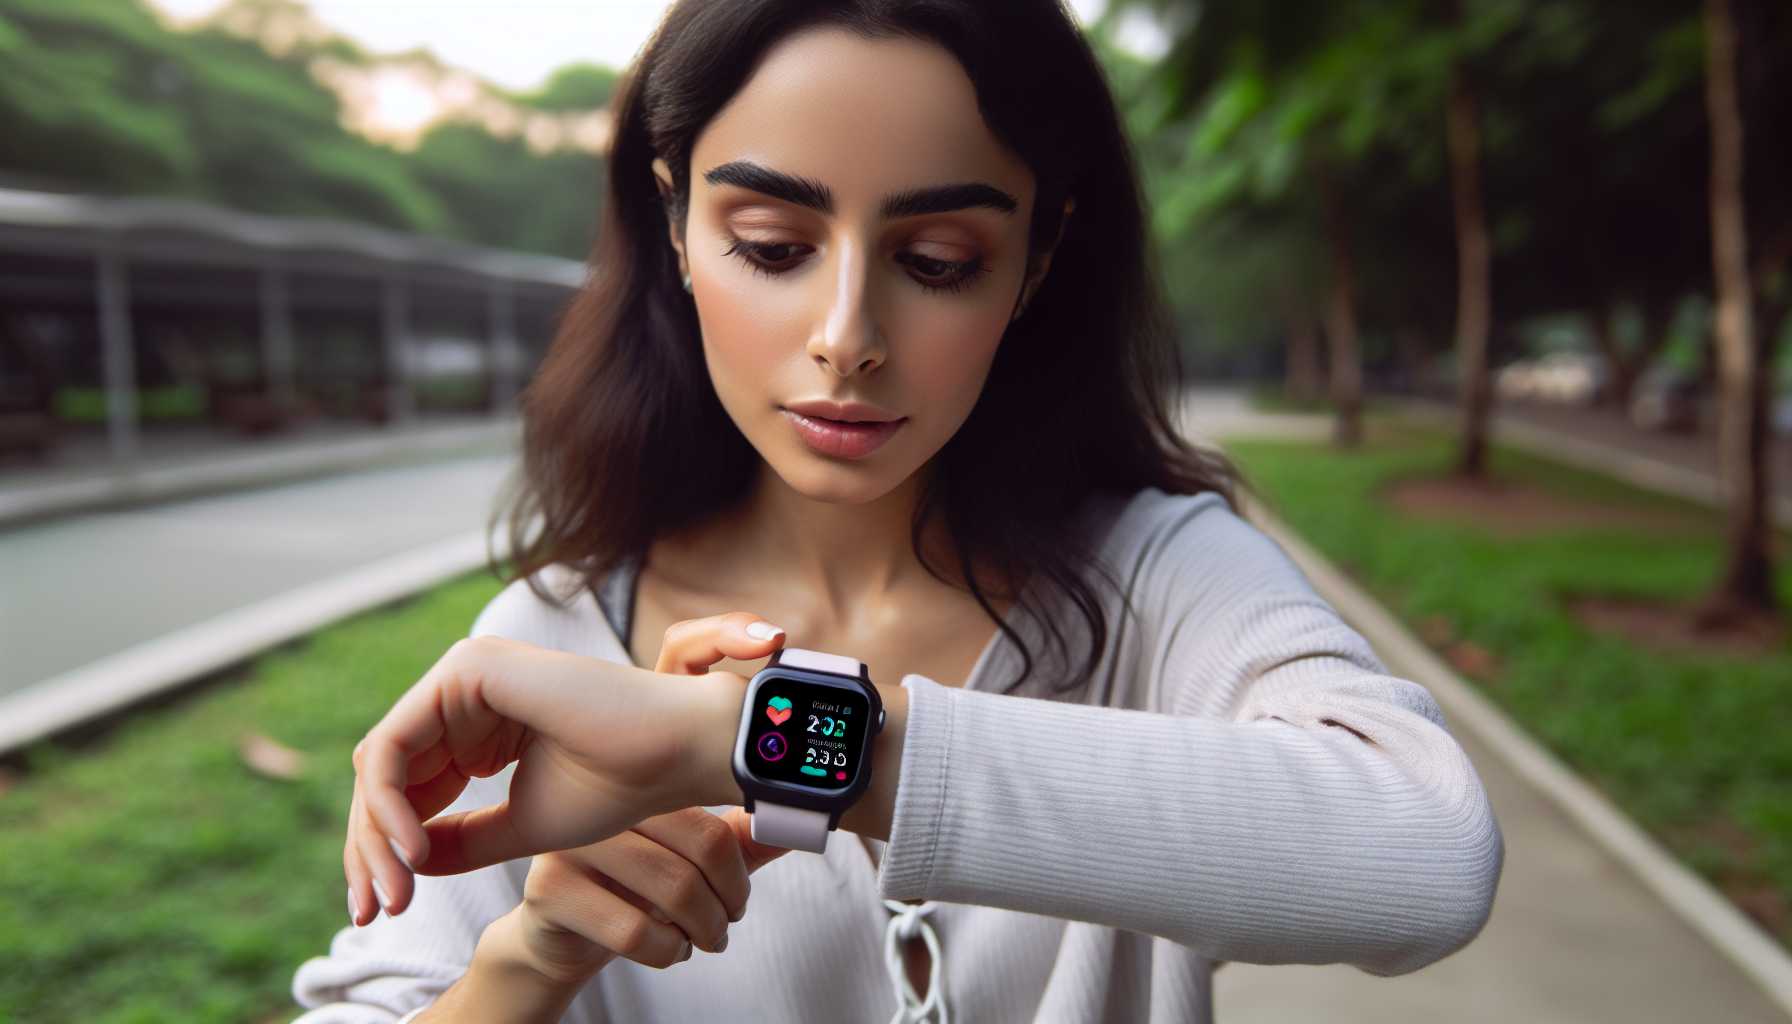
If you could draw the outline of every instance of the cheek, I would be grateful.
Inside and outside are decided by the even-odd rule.
[[[918,318],[904,334],[901,352],[891,354],[905,364],[898,373],[906,388],[940,414],[951,412],[961,421],[967,415],[981,393],[1006,325],[1005,310],[967,308],[954,310],[939,309]]]
[[[745,411],[743,403],[762,404],[769,396],[769,384],[777,379],[780,366],[790,358],[794,324],[776,314],[763,288],[756,290],[731,282],[713,282],[706,285],[699,309],[699,322],[704,354],[715,388],[725,407],[738,415]]]

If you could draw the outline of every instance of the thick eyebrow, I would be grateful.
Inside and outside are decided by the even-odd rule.
[[[986,207],[1011,216],[1020,205],[1014,196],[992,185],[981,182],[965,182],[898,191],[883,198],[880,208],[881,217],[890,219]],[[746,160],[735,160],[720,165],[704,173],[704,180],[711,185],[735,185],[832,216],[834,212],[832,192],[826,185],[804,177],[792,175]]]

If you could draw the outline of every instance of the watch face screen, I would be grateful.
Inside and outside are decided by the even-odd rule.
[[[856,778],[870,707],[867,697],[856,690],[789,678],[776,677],[765,680],[757,689],[747,731],[745,758],[754,773],[763,778],[828,789],[844,789]]]

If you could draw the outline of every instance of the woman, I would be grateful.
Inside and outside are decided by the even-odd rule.
[[[1166,407],[1179,375],[1128,145],[1098,64],[1061,4],[962,0],[686,0],[672,8],[618,93],[606,211],[592,274],[525,395],[525,474],[511,513],[516,578],[361,743],[344,863],[353,923],[294,978],[304,1021],[555,1020],[1211,1021],[1211,971],[1222,961],[1349,963],[1377,976],[1411,972],[1466,945],[1486,923],[1504,846],[1480,781],[1424,688],[1389,673],[1270,540],[1235,514],[1229,463],[1180,441]],[[784,641],[862,659],[889,712],[868,790],[820,856],[754,843],[727,762],[747,677]]]

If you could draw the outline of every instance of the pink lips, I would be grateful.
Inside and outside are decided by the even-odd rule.
[[[888,422],[849,423],[804,415],[782,408],[782,413],[789,419],[799,437],[815,451],[821,454],[853,459],[861,458],[870,454],[883,445],[906,421],[906,417]]]

